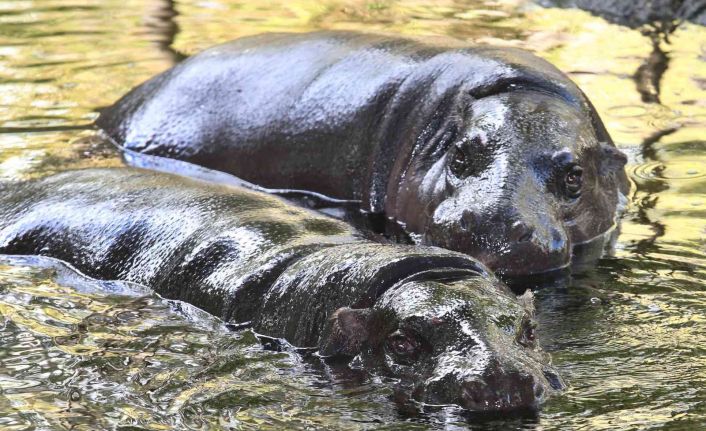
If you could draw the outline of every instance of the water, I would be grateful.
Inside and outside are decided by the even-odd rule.
[[[322,28],[351,29],[443,37],[530,49],[568,73],[592,99],[619,147],[629,154],[633,191],[615,257],[602,260],[596,268],[575,278],[568,288],[548,287],[538,292],[541,339],[571,386],[566,393],[550,400],[538,417],[485,421],[446,410],[411,417],[395,410],[384,381],[327,369],[313,358],[265,348],[252,332],[232,332],[220,322],[184,304],[147,295],[135,286],[110,285],[83,279],[51,263],[3,259],[0,269],[0,429],[245,429],[256,428],[363,429],[487,428],[510,429],[706,429],[706,76],[706,28],[686,23],[655,47],[649,36],[573,9],[542,9],[523,1],[320,1],[240,2],[223,0],[170,2],[157,0],[33,1],[0,1],[0,180],[14,180],[35,177],[71,168],[121,165],[116,151],[98,139],[90,126],[99,108],[110,104],[127,90],[192,53],[218,42],[265,31],[305,31]],[[645,78],[653,65],[667,65],[657,89]]]

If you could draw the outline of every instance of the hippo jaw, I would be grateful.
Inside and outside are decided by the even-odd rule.
[[[518,90],[472,101],[462,124],[453,126],[459,130],[448,143],[437,160],[414,160],[405,174],[398,190],[397,202],[412,202],[395,208],[397,219],[420,243],[439,246],[473,255],[498,274],[510,276],[542,273],[570,266],[574,245],[585,243],[607,234],[615,228],[622,204],[629,188],[624,169],[626,157],[609,142],[599,142],[589,114],[558,97],[535,91]]]
[[[371,309],[338,309],[323,336],[321,354],[325,356],[347,356],[398,380],[395,398],[404,404],[435,406],[457,406],[476,412],[536,411],[548,395],[563,387],[546,354],[535,344],[531,310],[496,285],[480,277],[454,281],[442,280],[410,281],[399,283],[385,292]]]

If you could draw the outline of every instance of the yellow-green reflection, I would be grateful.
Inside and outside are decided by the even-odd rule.
[[[49,429],[110,429],[116,423],[154,430],[231,426],[248,428],[252,425],[276,430],[288,425],[301,428],[309,426],[338,428],[346,423],[336,411],[345,411],[348,400],[324,388],[314,389],[318,378],[304,373],[304,368],[294,355],[264,351],[251,332],[231,333],[216,319],[183,304],[176,307],[159,298],[140,296],[112,296],[101,293],[82,293],[55,281],[53,269],[40,270],[0,262],[0,316],[5,323],[0,329],[0,410],[1,429],[23,429],[32,424],[43,424]],[[321,405],[321,412],[315,415],[308,413],[311,405]],[[359,404],[372,412],[376,407],[363,401]]]

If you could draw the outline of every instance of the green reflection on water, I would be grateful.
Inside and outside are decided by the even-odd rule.
[[[22,265],[15,262],[0,262],[0,316],[5,323],[0,328],[0,401],[2,429],[24,429],[35,426],[51,429],[108,429],[117,424],[147,429],[234,427],[244,428],[319,427],[344,427],[352,421],[375,423],[389,415],[374,401],[384,395],[380,389],[361,385],[356,393],[366,395],[357,400],[334,388],[332,384],[294,354],[265,351],[251,332],[230,332],[216,319],[188,305],[151,296],[107,295],[99,291],[84,292],[75,288],[77,283],[56,282],[56,270]]]
[[[706,28],[684,23],[660,48],[668,59],[657,104],[644,102],[633,77],[654,51],[649,38],[638,31],[617,26],[578,10],[542,9],[521,0],[487,1],[289,1],[243,2],[222,0],[169,2],[156,0],[90,1],[0,1],[0,180],[16,180],[72,168],[121,165],[120,156],[89,129],[98,109],[113,102],[130,88],[174,64],[180,58],[218,42],[265,31],[305,31],[317,29],[354,29],[523,47],[545,57],[571,76],[593,101],[618,145],[631,155],[630,173],[635,189],[618,244],[617,259],[605,259],[598,268],[576,279],[568,291],[548,288],[538,294],[542,337],[572,387],[566,394],[551,401],[537,421],[499,423],[497,427],[618,429],[635,428],[694,429],[706,425],[706,288],[706,140]],[[50,271],[4,264],[0,269],[0,311],[4,322],[0,338],[0,428],[94,429],[119,425],[146,429],[256,427],[375,428],[380,420],[395,428],[439,426],[440,421],[463,421],[454,415],[437,414],[409,420],[397,415],[381,382],[332,382],[294,355],[263,351],[250,333],[232,334],[208,317],[186,318],[165,302],[153,297],[123,297],[79,292],[55,282]]]

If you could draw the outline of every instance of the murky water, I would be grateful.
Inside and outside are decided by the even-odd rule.
[[[706,28],[686,23],[658,44],[642,32],[621,27],[577,10],[540,8],[520,0],[492,1],[295,1],[265,2],[215,0],[170,2],[157,0],[33,1],[0,1],[0,180],[15,180],[77,167],[121,165],[119,154],[96,138],[90,125],[99,107],[108,105],[132,87],[201,48],[236,37],[266,31],[303,31],[324,28],[456,37],[463,40],[527,48],[548,59],[572,77],[592,99],[618,145],[629,154],[634,190],[615,258],[605,259],[595,269],[576,277],[568,288],[546,288],[538,292],[542,339],[571,387],[565,394],[551,400],[538,417],[483,422],[445,410],[412,417],[397,412],[383,381],[336,372],[297,354],[264,349],[253,333],[229,331],[222,323],[184,304],[159,299],[131,286],[85,280],[64,268],[23,260],[0,260],[0,429],[155,429],[326,428],[330,429],[460,427],[550,429],[706,429],[706,73]],[[653,68],[666,68],[657,88],[644,79]]]

